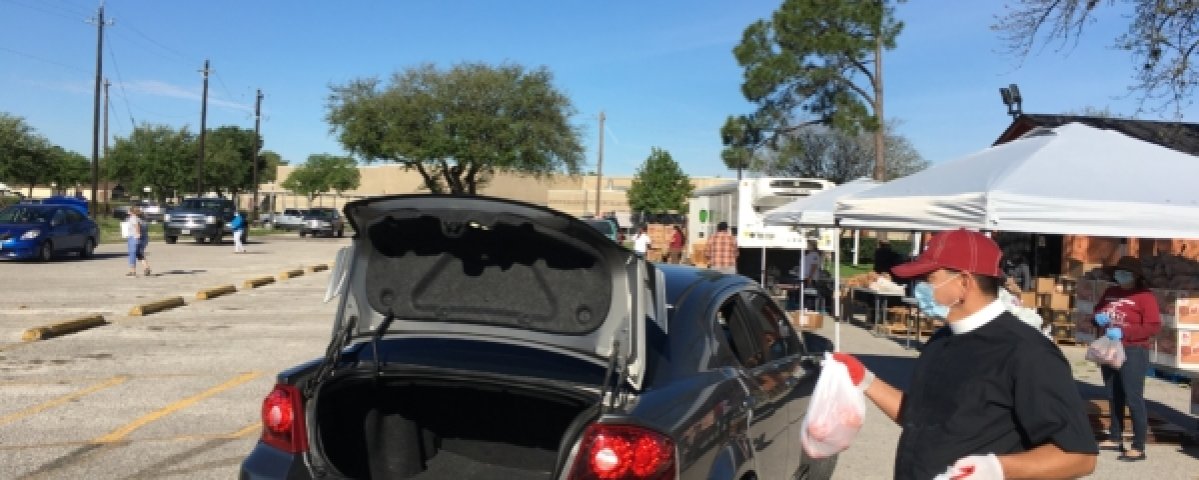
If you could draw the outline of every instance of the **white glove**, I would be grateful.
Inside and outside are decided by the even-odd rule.
[[[958,460],[944,473],[935,477],[935,480],[1000,480],[1005,479],[1002,466],[997,456],[993,454],[985,455],[971,455]]]

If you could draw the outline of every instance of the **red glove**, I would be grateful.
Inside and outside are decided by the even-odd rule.
[[[839,352],[832,354],[833,359],[845,365],[853,383],[860,390],[864,392],[867,390],[874,379],[874,374],[869,370],[855,357],[849,354]]]

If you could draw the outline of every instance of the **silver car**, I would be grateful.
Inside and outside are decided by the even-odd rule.
[[[299,229],[300,238],[309,235],[316,236],[321,235],[343,237],[345,228],[345,221],[342,215],[338,210],[331,208],[315,208],[308,211],[304,217]]]

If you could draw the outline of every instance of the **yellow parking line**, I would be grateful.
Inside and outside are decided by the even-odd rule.
[[[64,404],[98,391],[118,385],[128,380],[129,376],[116,376],[102,382],[57,398],[53,400],[18,411],[4,416],[0,416],[0,425],[6,424]]]
[[[261,372],[246,372],[226,382],[193,396],[172,403],[156,411],[143,416],[124,426],[93,440],[93,443],[112,443],[121,441],[128,435],[139,428],[151,423],[179,410],[189,407],[202,400],[247,382],[261,375]]]
[[[259,420],[259,422],[255,422],[240,430],[231,434],[231,438],[240,438],[257,432],[262,429],[262,424]]]

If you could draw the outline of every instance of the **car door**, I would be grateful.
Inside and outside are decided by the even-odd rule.
[[[76,238],[71,233],[71,226],[67,223],[66,209],[58,208],[51,215],[49,238],[55,250],[59,251],[79,248]]]
[[[87,225],[82,214],[73,209],[65,209],[66,222],[71,240],[72,248],[83,248],[88,237]]]
[[[780,372],[778,347],[774,346],[777,336],[771,328],[763,328],[761,320],[756,317],[748,301],[747,292],[738,292],[720,307],[717,319],[725,333],[737,359],[745,373],[743,381],[749,396],[742,406],[749,409],[747,432],[754,451],[754,464],[759,478],[787,478],[792,454],[788,433],[790,417],[785,400],[787,387],[784,376]]]
[[[799,468],[802,457],[799,453],[801,449],[800,438],[802,420],[806,412],[808,401],[819,372],[805,357],[807,352],[784,312],[779,307],[777,303],[761,291],[750,291],[742,293],[745,304],[755,324],[776,340],[769,346],[766,362],[772,365],[770,370],[780,384],[776,393],[779,397],[780,408],[786,411],[789,419],[787,423],[785,436],[788,440],[792,454],[787,456],[788,464],[787,469],[788,477]]]

